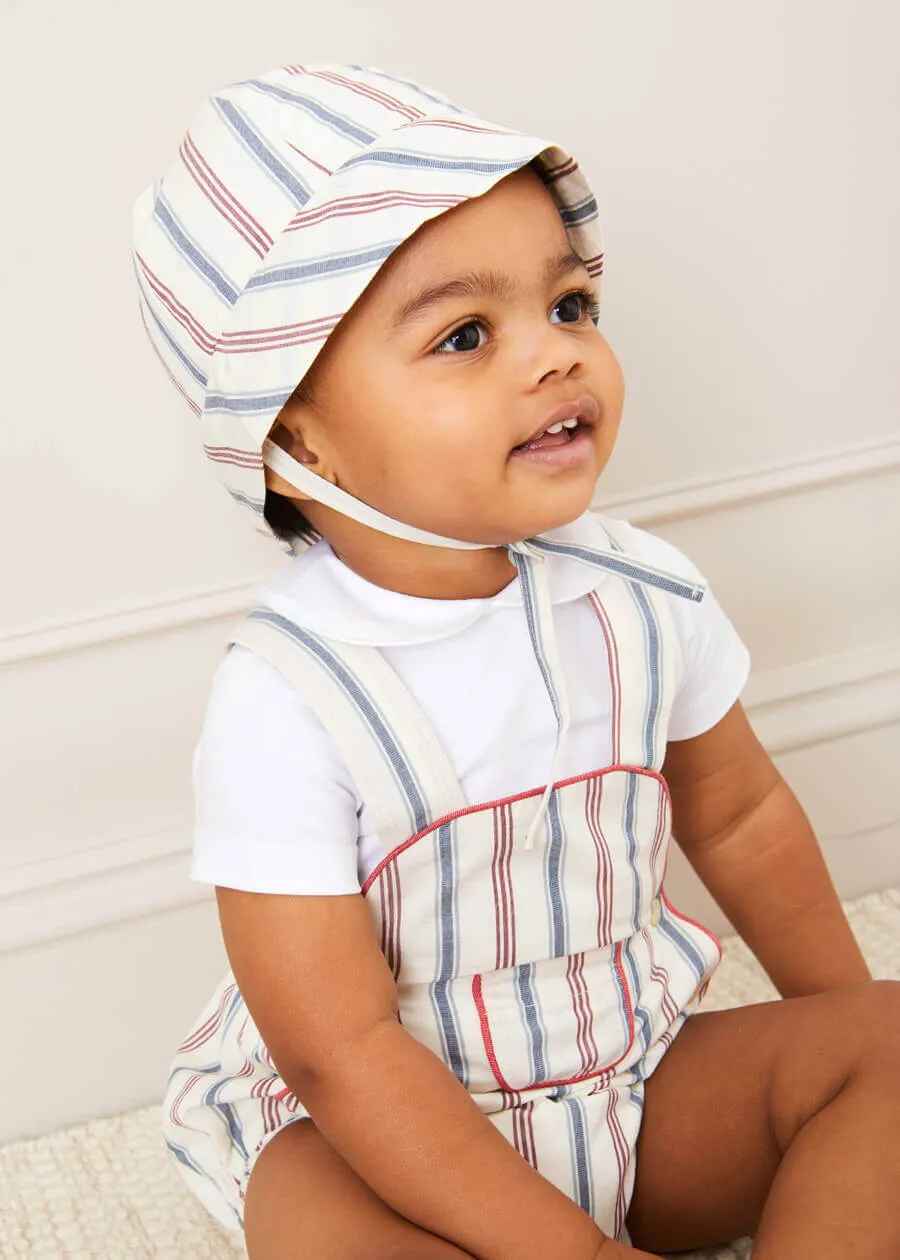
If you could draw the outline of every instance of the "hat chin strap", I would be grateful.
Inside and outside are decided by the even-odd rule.
[[[296,460],[268,437],[262,444],[263,463],[294,487],[319,502],[362,524],[395,538],[440,547],[462,550],[478,550],[499,547],[506,544],[480,544],[446,537],[406,524],[380,512],[327,481]]]

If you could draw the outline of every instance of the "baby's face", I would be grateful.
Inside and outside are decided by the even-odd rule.
[[[526,168],[502,180],[486,195],[466,201],[425,225],[392,255],[330,338],[313,369],[313,404],[290,403],[281,417],[317,458],[311,467],[366,503],[400,520],[441,534],[477,542],[506,543],[573,520],[588,507],[598,477],[613,448],[625,391],[619,365],[592,317],[590,276],[572,251],[558,211],[536,173]],[[530,450],[516,450],[552,422],[553,414],[568,403],[581,420],[577,429],[566,427]],[[317,505],[309,503],[307,514],[316,525]]]

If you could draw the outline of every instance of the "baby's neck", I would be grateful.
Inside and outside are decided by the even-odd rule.
[[[482,599],[494,596],[517,577],[517,571],[505,547],[465,550],[427,546],[382,535],[371,537],[372,531],[367,531],[370,536],[364,541],[347,537],[327,539],[338,558],[365,580],[388,590],[420,598],[448,600]]]

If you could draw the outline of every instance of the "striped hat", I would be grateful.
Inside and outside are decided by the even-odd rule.
[[[279,412],[310,367],[328,337],[392,251],[427,221],[470,197],[483,194],[506,175],[533,161],[557,204],[573,248],[596,280],[602,269],[602,245],[595,199],[575,160],[551,143],[483,120],[432,91],[369,67],[329,64],[288,66],[217,91],[200,109],[183,140],[175,166],[140,197],[134,211],[134,259],[144,323],[158,357],[200,424],[204,449],[233,498],[253,510],[264,533],[264,459],[295,484],[301,471],[304,491],[325,502],[328,484],[265,440]],[[357,501],[339,491],[327,501],[352,516]],[[315,534],[296,538],[294,551],[314,540]],[[378,515],[370,508],[365,519],[379,529]]]

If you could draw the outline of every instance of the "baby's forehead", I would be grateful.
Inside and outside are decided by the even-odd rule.
[[[451,276],[477,274],[494,278],[498,290],[504,277],[512,286],[524,276],[556,278],[559,273],[584,263],[573,249],[557,205],[539,177],[527,167],[504,178],[483,195],[472,198],[424,223],[396,248],[373,279],[371,287],[385,297],[422,290],[423,285]]]

